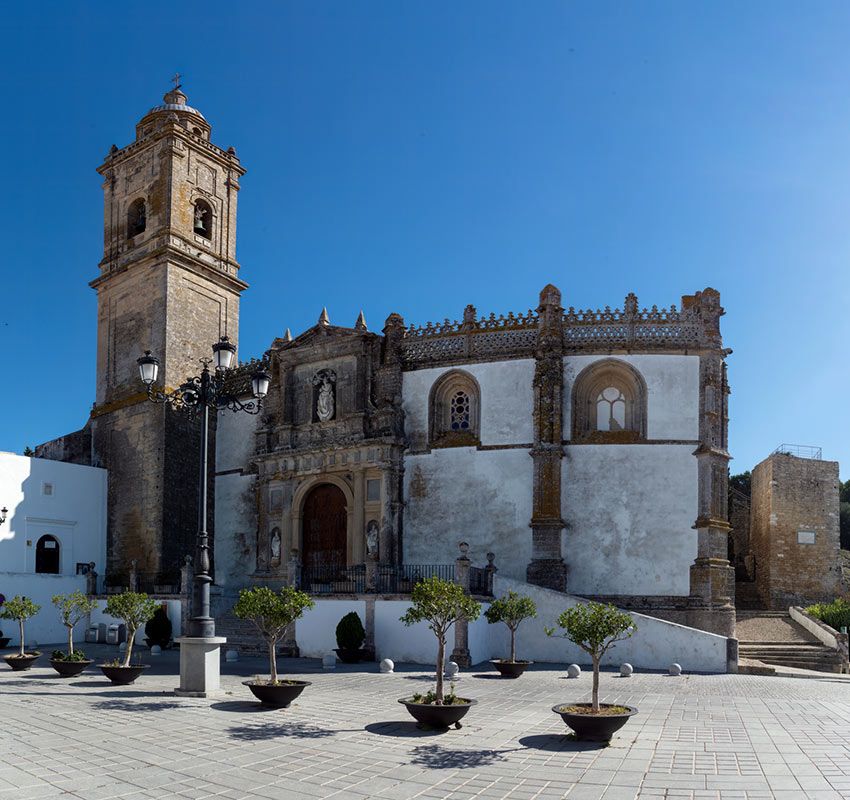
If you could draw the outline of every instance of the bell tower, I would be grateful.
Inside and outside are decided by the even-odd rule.
[[[238,183],[244,171],[233,148],[223,150],[211,142],[211,126],[199,111],[189,106],[176,76],[174,88],[137,123],[135,141],[122,148],[113,145],[98,171],[104,182],[104,251],[99,276],[90,283],[98,295],[97,397],[91,414],[93,461],[109,470],[107,553],[107,577],[122,578],[135,560],[137,571],[165,583],[177,576],[183,556],[192,553],[196,525],[198,472],[198,425],[145,397],[135,359],[147,349],[160,358],[160,385],[170,390],[199,371],[198,359],[211,356],[210,346],[225,334],[238,345],[238,315],[240,294],[248,285],[239,279],[235,250]]]

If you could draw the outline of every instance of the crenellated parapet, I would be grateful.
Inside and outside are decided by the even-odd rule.
[[[681,306],[640,308],[635,293],[627,294],[622,308],[586,309],[565,308],[561,313],[564,352],[695,352],[723,347],[718,320],[724,313],[716,290],[709,288],[683,297]],[[462,319],[406,327],[400,347],[405,368],[412,369],[463,360],[480,361],[534,357],[540,320],[537,310],[479,317],[474,306],[467,306]]]

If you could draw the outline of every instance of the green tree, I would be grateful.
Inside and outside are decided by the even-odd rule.
[[[106,614],[123,621],[126,627],[127,635],[127,646],[122,667],[129,667],[136,634],[139,628],[152,618],[159,604],[145,593],[129,592],[110,596],[107,601],[105,608]]]
[[[592,711],[599,712],[598,690],[599,686],[599,671],[601,659],[609,648],[617,642],[630,637],[636,629],[631,615],[618,609],[614,605],[590,602],[578,604],[562,612],[558,618],[557,625],[565,632],[557,635],[572,641],[591,656],[593,668]],[[556,635],[554,628],[546,628],[547,636]]]
[[[25,648],[25,643],[24,624],[26,620],[36,615],[42,607],[26,597],[18,595],[9,600],[6,600],[0,609],[0,619],[16,620],[19,624],[20,634],[20,650],[19,655],[22,657],[26,655]]]
[[[509,591],[508,594],[493,601],[485,612],[485,616],[489,624],[501,622],[507,626],[511,634],[510,655],[510,662],[516,662],[516,651],[515,642],[516,632],[521,622],[526,619],[536,617],[537,611],[534,601],[528,596],[520,595],[513,591]]]
[[[840,544],[841,548],[850,550],[850,478],[843,483],[839,483],[839,513],[840,535]]]
[[[35,452],[31,447],[27,446],[26,446],[23,451],[23,455],[27,457],[35,457]]]
[[[734,489],[751,498],[751,472],[748,470],[745,472],[730,476],[728,485],[730,490]]]
[[[278,682],[276,658],[276,645],[288,626],[301,617],[308,609],[313,608],[315,604],[308,594],[293,587],[285,586],[277,593],[268,587],[263,586],[242,590],[232,612],[239,618],[250,620],[268,644],[270,681],[274,685]]]
[[[425,621],[437,637],[436,681],[435,704],[442,705],[444,700],[443,689],[443,675],[446,639],[448,631],[453,624],[462,620],[473,621],[480,615],[481,605],[466,593],[461,586],[455,583],[433,576],[416,582],[412,591],[412,605],[399,620],[408,626]]]
[[[57,594],[52,597],[52,603],[59,610],[62,623],[67,629],[68,641],[68,655],[74,654],[73,633],[75,625],[94,610],[97,605],[96,601],[87,597],[84,593],[77,590],[69,594]]]

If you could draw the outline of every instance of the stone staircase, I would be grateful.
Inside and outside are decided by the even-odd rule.
[[[739,641],[739,658],[759,661],[770,665],[792,667],[825,672],[841,672],[841,658],[838,652],[822,643],[791,619],[786,611],[739,610],[737,614],[737,633]]]

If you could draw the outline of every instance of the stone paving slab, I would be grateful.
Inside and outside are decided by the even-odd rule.
[[[845,744],[850,716],[850,686],[828,674],[820,680],[744,675],[687,675],[637,674],[627,679],[606,671],[601,680],[603,699],[636,706],[640,709],[608,747],[572,741],[564,724],[550,709],[555,703],[588,698],[591,675],[567,680],[564,665],[537,665],[517,681],[501,680],[484,666],[462,675],[457,692],[479,699],[460,729],[443,733],[419,730],[396,700],[428,687],[433,676],[419,667],[400,668],[396,675],[379,675],[375,664],[347,666],[324,672],[316,661],[280,659],[282,671],[314,682],[289,709],[268,711],[256,704],[241,680],[265,669],[261,660],[222,665],[225,695],[213,700],[177,698],[171,692],[177,681],[177,653],[154,659],[144,654],[154,666],[132,687],[113,687],[94,669],[72,680],[58,679],[48,665],[22,674],[0,667],[0,800],[57,798],[141,800],[145,798],[304,799],[364,800],[370,798],[464,800],[818,800],[850,800],[850,744]]]

